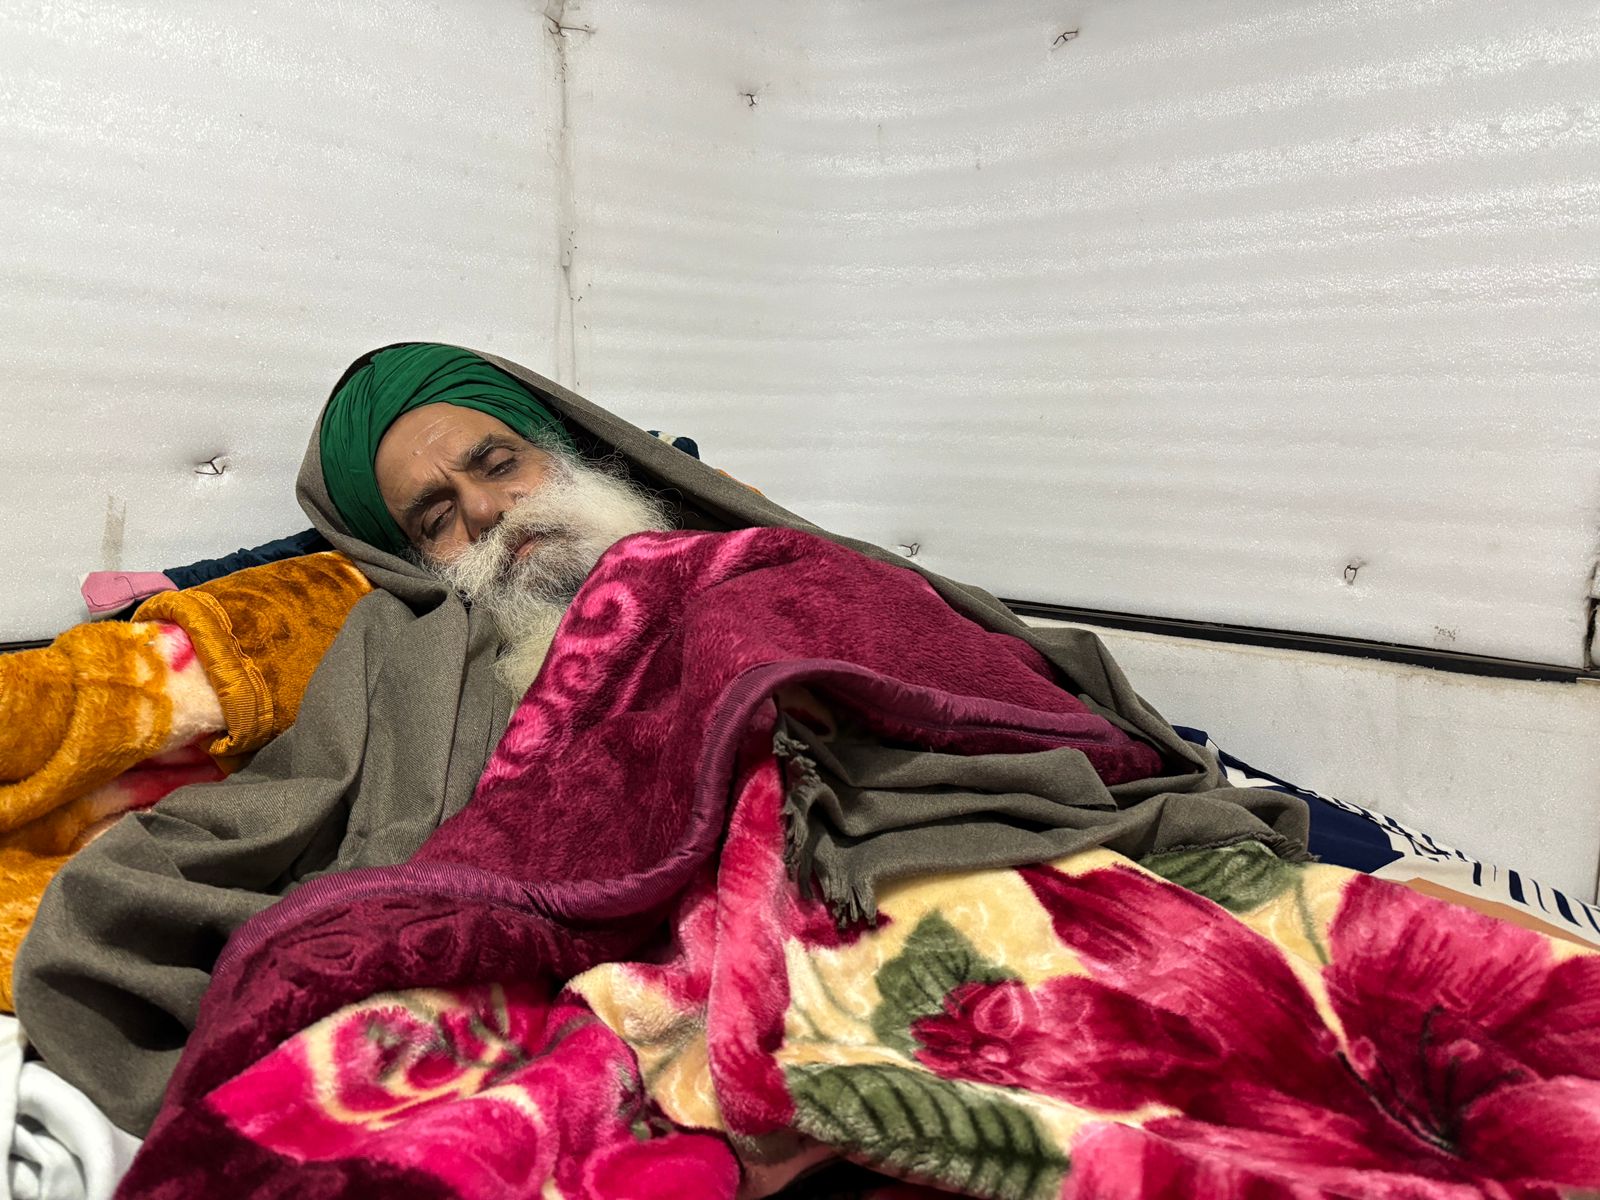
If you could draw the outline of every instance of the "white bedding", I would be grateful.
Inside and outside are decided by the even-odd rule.
[[[26,1040],[17,1019],[0,1015],[0,1129],[11,1129],[10,1148],[6,1170],[0,1174],[0,1200],[109,1200],[141,1142],[115,1127],[82,1093],[36,1062],[24,1062]]]

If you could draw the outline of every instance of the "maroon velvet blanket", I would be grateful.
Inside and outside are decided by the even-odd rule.
[[[126,1195],[216,1195],[252,1179],[278,1179],[286,1160],[231,1130],[203,1099],[299,1031],[354,1000],[400,989],[465,987],[516,980],[541,988],[601,963],[649,953],[673,902],[714,858],[725,831],[733,782],[742,762],[771,757],[780,695],[823,694],[889,743],[951,754],[1031,754],[1074,747],[1107,784],[1158,774],[1159,755],[1094,714],[1055,682],[1043,657],[1015,638],[986,631],[950,609],[920,577],[795,530],[757,529],[728,534],[640,535],[612,548],[570,609],[540,677],[516,714],[469,807],[442,827],[410,863],[313,881],[239,931],[219,961],[199,1021]],[[306,1165],[285,1194],[330,1196],[399,1187],[405,1172],[363,1160]],[[404,1194],[435,1194],[423,1178]]]

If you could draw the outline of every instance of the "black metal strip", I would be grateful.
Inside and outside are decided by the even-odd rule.
[[[1020,615],[1199,640],[1338,655],[1379,660],[1458,673],[1499,678],[1555,682],[1600,681],[1600,670],[1453,652],[1367,640],[1171,618],[1164,618],[1038,602],[1003,599],[1003,603]],[[0,654],[50,646],[50,639],[0,642]]]
[[[49,638],[44,640],[0,642],[0,653],[7,653],[17,651],[40,648],[51,645]]]
[[[1572,683],[1581,680],[1600,680],[1600,670],[1455,652],[1360,639],[1117,612],[1037,602],[1005,599],[1001,601],[1019,615],[1207,641],[1329,654],[1386,661],[1456,673],[1510,679]]]

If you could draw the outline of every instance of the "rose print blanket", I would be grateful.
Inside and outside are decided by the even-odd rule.
[[[1335,868],[1290,864],[1273,810],[1128,786],[1164,764],[1057,686],[1033,650],[954,615],[913,573],[880,565],[790,530],[641,536],[612,550],[569,612],[556,645],[470,803],[407,864],[315,880],[248,925],[228,945],[158,1122],[123,1186],[123,1196],[713,1197],[844,1194],[809,1172],[843,1159],[884,1179],[885,1195],[1479,1195],[1555,1195],[1600,1181],[1595,958],[1585,950]],[[1022,855],[994,826],[1022,831],[1067,853]],[[922,833],[942,847],[943,866],[917,851]],[[1044,821],[1046,792],[1072,817]],[[843,892],[825,886],[830,871],[855,880]],[[876,919],[840,923],[857,906]]]
[[[804,1173],[840,1156],[936,1191],[987,1197],[1577,1197],[1600,1182],[1600,956],[1342,868],[1285,864],[1252,846],[1170,854],[1142,865],[1100,849],[1049,865],[903,881],[884,890],[878,927],[844,935],[785,879],[776,774],[756,769],[746,778],[721,867],[685,894],[663,954],[591,968],[558,993],[522,979],[468,988],[389,992],[342,1008],[209,1093],[184,1124],[157,1134],[125,1183],[124,1195],[394,1196],[633,1198],[834,1194],[808,1187]]]
[[[886,1174],[978,1197],[1577,1197],[1600,1181],[1600,956],[1340,867],[1292,866],[1250,847],[1172,854],[1142,865],[1100,849],[1045,866],[928,878],[886,887],[878,928],[844,936],[783,877],[777,778],[759,771],[747,779],[718,877],[701,878],[675,914],[672,947],[654,960],[593,967],[556,995],[529,981],[377,995],[328,1016],[205,1097],[208,1148],[184,1160],[154,1141],[125,1184],[129,1195],[352,1195],[487,1197],[723,1197],[767,1195],[829,1158],[846,1157]]]

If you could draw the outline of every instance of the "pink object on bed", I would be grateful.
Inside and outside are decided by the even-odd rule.
[[[178,590],[175,583],[159,572],[132,572],[100,571],[84,576],[80,590],[90,615],[99,616],[118,611],[136,602],[163,591]]]

